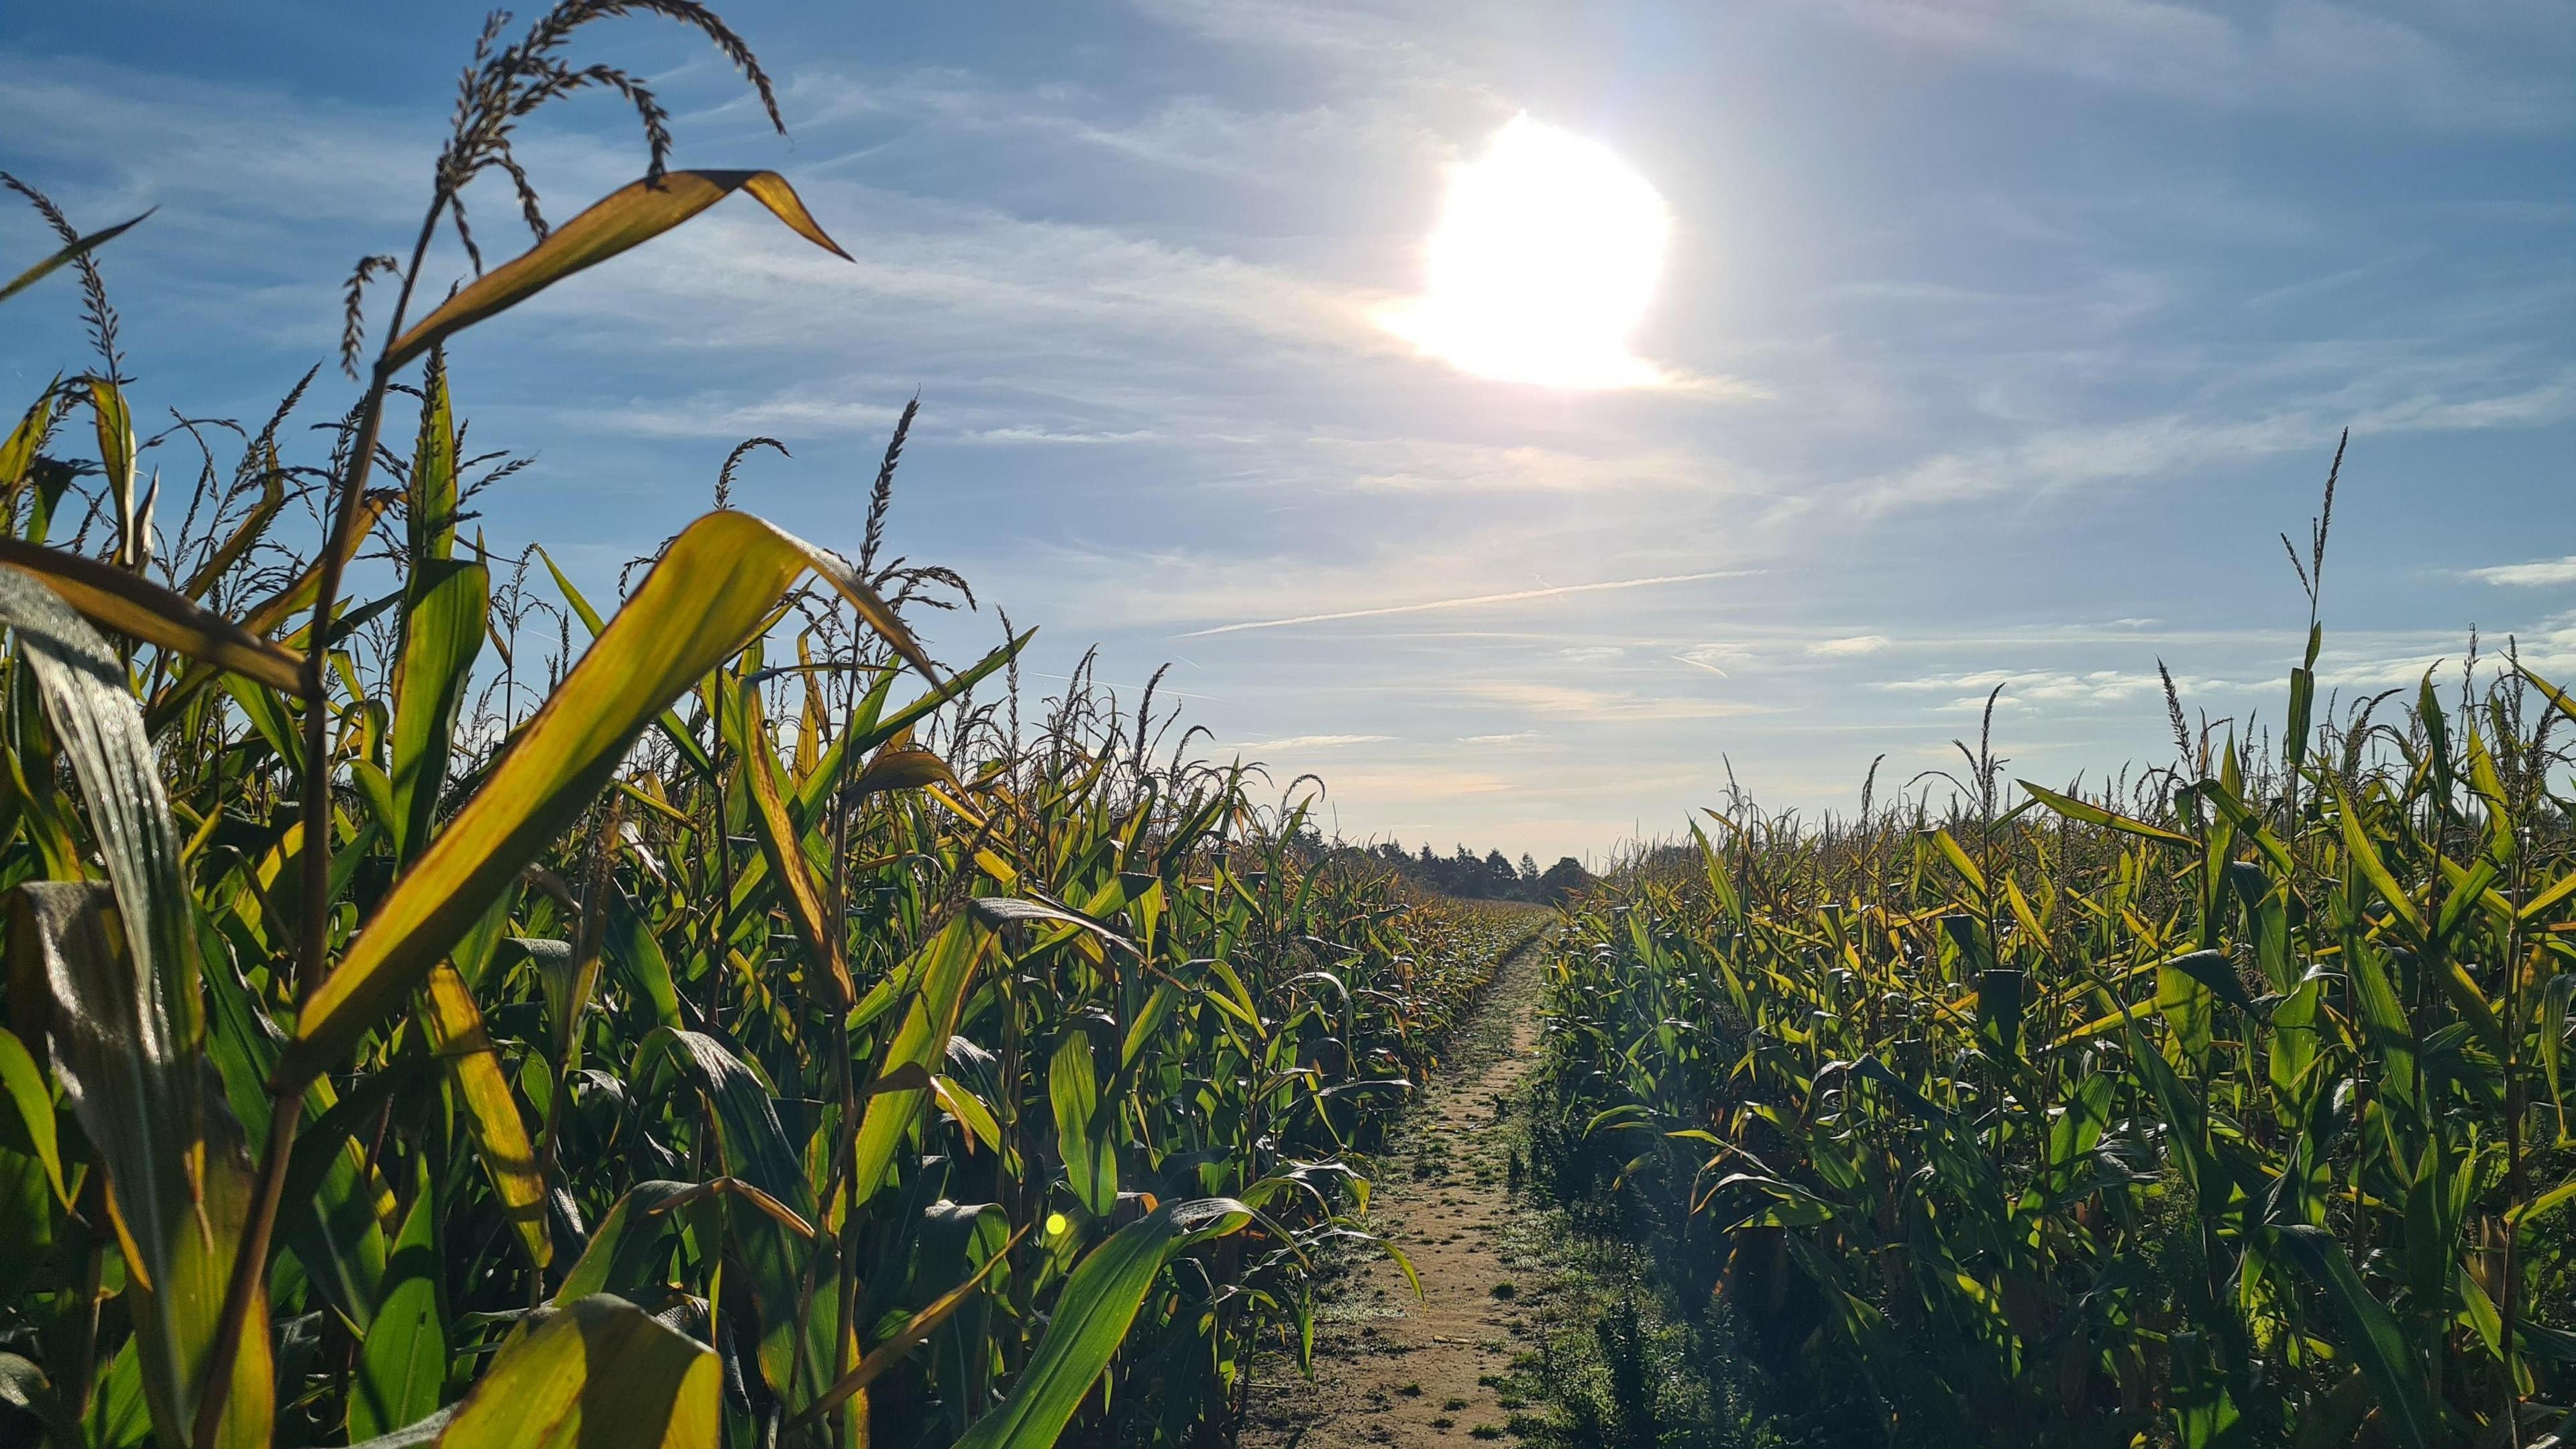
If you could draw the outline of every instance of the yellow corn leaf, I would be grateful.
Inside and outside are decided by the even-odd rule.
[[[434,1440],[439,1449],[576,1449],[590,1445],[645,1449],[714,1449],[718,1443],[722,1370],[714,1352],[613,1295],[596,1294],[533,1313],[507,1338],[480,1379]]]
[[[791,923],[806,950],[825,965],[839,994],[838,1003],[845,1008],[857,998],[856,990],[821,886],[784,803],[778,763],[770,747],[757,687],[738,690],[745,723],[740,747],[744,754],[744,779],[755,807],[754,821],[770,873],[778,880]]]
[[[534,1149],[470,989],[451,963],[435,965],[422,992],[420,1015],[434,1053],[444,1062],[466,1106],[471,1133],[508,1218],[535,1265],[543,1269],[551,1259],[551,1241],[545,1222],[544,1188]]]
[[[88,558],[10,538],[0,538],[0,561],[35,575],[96,625],[244,675],[278,690],[300,692],[302,659],[278,645],[254,637],[231,622],[134,573]]]
[[[641,179],[609,194],[520,256],[483,275],[414,326],[392,345],[383,364],[388,371],[398,368],[452,334],[523,301],[556,282],[673,229],[739,189],[750,194],[799,235],[846,261],[849,256],[816,224],[788,182],[772,171],[669,171],[657,180]]]

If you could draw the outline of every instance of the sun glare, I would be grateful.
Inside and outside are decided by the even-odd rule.
[[[1505,125],[1482,157],[1453,170],[1442,216],[1428,243],[1425,294],[1381,313],[1382,324],[1426,352],[1480,377],[1554,387],[1595,389],[1660,385],[1668,380],[1659,368],[1630,352],[1628,340],[1655,292],[1670,226],[1668,210],[1653,186],[1607,147],[1522,115]]]

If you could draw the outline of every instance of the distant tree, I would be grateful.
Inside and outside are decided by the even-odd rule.
[[[1538,886],[1541,879],[1541,873],[1534,858],[1530,853],[1524,852],[1518,860],[1518,873],[1520,882],[1526,891],[1534,891]]]
[[[1588,884],[1592,878],[1579,861],[1571,857],[1563,857],[1541,877],[1539,899],[1550,905],[1560,904],[1573,892]]]

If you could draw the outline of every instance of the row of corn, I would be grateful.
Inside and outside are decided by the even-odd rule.
[[[2576,702],[2514,664],[2363,701],[2310,727],[2318,633],[2312,625],[2277,755],[2178,731],[2178,758],[2122,792],[2012,788],[1981,748],[1947,817],[1916,805],[1817,828],[1739,807],[1586,899],[1552,980],[1538,1167],[1572,1200],[1618,1187],[1620,1229],[1647,1239],[1691,1303],[1716,1299],[1804,1420],[1914,1444],[2522,1446],[2560,1428],[2576,1392],[2576,1140],[2568,1130],[2569,1002],[2576,997],[2576,839],[2559,786]]]

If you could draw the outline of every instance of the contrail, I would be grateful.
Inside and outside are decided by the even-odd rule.
[[[1608,591],[1752,575],[1759,570],[1725,570],[1549,587],[1406,604],[1228,624],[1180,634],[1181,639],[1244,631],[1494,604],[1581,593]]]

